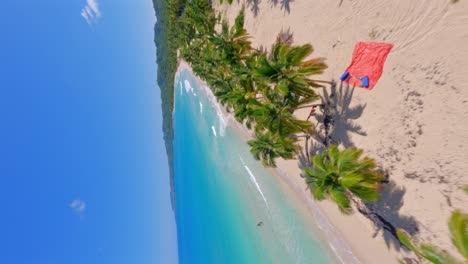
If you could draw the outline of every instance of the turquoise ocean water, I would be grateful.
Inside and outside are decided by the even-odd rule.
[[[176,214],[180,263],[337,263],[325,242],[318,239],[316,229],[311,222],[291,199],[283,187],[273,175],[251,156],[248,146],[237,130],[229,125],[229,117],[223,115],[207,95],[205,89],[188,70],[182,69],[176,80],[176,110],[174,114],[175,133],[174,138],[174,163],[176,198]],[[258,222],[264,223],[257,227]]]

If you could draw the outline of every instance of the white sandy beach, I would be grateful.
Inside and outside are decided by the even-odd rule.
[[[337,122],[334,136],[346,144],[364,149],[366,155],[376,159],[379,165],[388,173],[390,181],[383,190],[381,202],[374,204],[375,210],[394,226],[409,231],[422,240],[439,246],[458,256],[456,250],[451,244],[447,224],[450,213],[457,208],[468,210],[468,198],[460,188],[468,183],[466,173],[468,166],[468,65],[468,1],[453,3],[449,0],[386,1],[382,0],[297,0],[293,1],[263,0],[239,0],[231,5],[216,6],[232,23],[242,4],[246,5],[246,28],[252,36],[253,46],[270,48],[281,28],[293,32],[294,44],[311,43],[315,49],[314,56],[327,58],[328,69],[321,78],[325,80],[338,79],[350,62],[355,43],[359,41],[387,42],[395,45],[387,59],[382,77],[372,91],[355,88],[350,105],[342,109],[342,120]],[[371,221],[358,212],[351,216],[342,215],[333,203],[326,201],[317,203],[326,216],[351,247],[362,263],[397,263],[398,258],[409,256],[388,233],[375,228]],[[279,168],[287,185],[291,187],[306,201],[311,202],[311,197],[302,178],[298,160],[279,161]],[[303,109],[295,114],[306,119],[309,109]]]

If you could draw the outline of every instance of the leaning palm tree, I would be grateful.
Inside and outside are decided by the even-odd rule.
[[[261,160],[263,165],[269,167],[276,167],[275,159],[279,157],[286,159],[292,159],[299,148],[296,144],[295,146],[296,139],[290,138],[282,138],[272,134],[268,132],[264,133],[256,132],[256,138],[253,140],[247,141],[251,148],[251,152],[256,160]]]
[[[352,212],[351,203],[351,196],[356,196],[366,202],[371,202],[379,199],[378,187],[380,182],[384,179],[384,175],[376,171],[375,160],[365,157],[360,159],[363,151],[355,148],[350,148],[340,151],[337,146],[331,145],[327,150],[315,156],[311,159],[312,163],[312,167],[306,167],[304,171],[308,184],[315,199],[322,200],[328,197],[332,199],[343,213],[348,214]]]
[[[285,100],[292,102],[298,101],[300,97],[319,99],[312,87],[321,87],[320,82],[329,83],[327,82],[308,79],[311,75],[322,74],[327,67],[323,58],[316,58],[305,60],[313,51],[311,44],[307,44],[300,46],[294,46],[284,43],[276,43],[273,45],[272,52],[268,55],[264,54],[258,59],[258,67],[256,70],[256,75],[260,80],[264,80],[272,85],[274,90]]]

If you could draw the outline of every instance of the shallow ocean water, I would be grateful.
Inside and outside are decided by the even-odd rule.
[[[232,118],[223,115],[218,105],[213,102],[212,94],[206,91],[208,88],[199,83],[189,70],[182,69],[176,80],[176,94],[174,118],[174,164],[176,199],[176,213],[179,255],[179,263],[335,263],[336,259],[330,253],[328,245],[317,237],[317,229],[298,207],[281,185],[278,178],[273,176],[271,171],[263,167],[259,161],[254,160],[244,139],[238,131],[229,125]]]

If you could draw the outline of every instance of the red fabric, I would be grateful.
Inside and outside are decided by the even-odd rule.
[[[361,78],[366,75],[369,77],[369,86],[365,89],[371,90],[377,82],[382,74],[383,70],[383,66],[387,56],[393,47],[393,44],[382,43],[372,42],[358,42],[355,46],[352,58],[352,62],[346,70],[351,75],[344,82],[348,83],[352,86],[361,86],[361,80],[355,77],[357,76]]]

